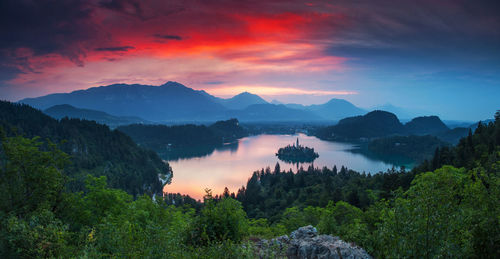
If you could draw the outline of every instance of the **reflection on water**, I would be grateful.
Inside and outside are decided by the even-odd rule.
[[[170,162],[175,161],[182,159],[188,159],[198,157],[205,157],[211,155],[215,150],[222,151],[228,151],[232,153],[238,149],[239,142],[235,142],[229,143],[219,146],[209,145],[204,145],[193,147],[185,147],[168,149],[164,151],[160,151],[159,153],[162,159],[166,160]]]
[[[301,144],[315,149],[319,153],[319,157],[312,163],[314,167],[332,167],[336,165],[339,169],[342,165],[359,172],[374,173],[386,170],[394,166],[404,165],[408,161],[384,160],[351,151],[356,148],[353,144],[336,142],[323,141],[315,137],[300,134],[298,135],[261,135],[248,137],[241,139],[236,143],[215,148],[200,148],[196,150],[183,150],[176,154],[161,154],[163,159],[168,160],[174,172],[174,176],[170,185],[165,186],[164,192],[188,194],[193,197],[199,199],[203,197],[205,188],[209,188],[216,194],[223,193],[224,187],[228,187],[231,192],[236,192],[241,186],[245,185],[248,179],[254,171],[267,167],[273,168],[278,161],[282,170],[296,170],[297,165],[289,164],[279,161],[275,154],[279,148],[295,142],[298,136]],[[305,168],[312,164],[305,163],[299,165]]]

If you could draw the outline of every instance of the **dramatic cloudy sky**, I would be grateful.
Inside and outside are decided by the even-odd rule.
[[[2,0],[0,4],[0,99],[15,101],[23,98],[117,83],[139,83],[159,85],[169,80],[179,82],[196,89],[204,89],[217,96],[230,96],[246,90],[263,96],[268,100],[275,99],[285,102],[320,103],[334,97],[346,99],[361,107],[372,107],[388,103],[409,109],[424,110],[447,118],[472,120],[490,118],[500,106],[500,0],[338,0],[326,1],[270,0],[29,0]]]

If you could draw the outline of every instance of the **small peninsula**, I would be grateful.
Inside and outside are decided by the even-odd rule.
[[[279,149],[276,155],[279,159],[285,162],[292,163],[308,163],[312,162],[320,156],[315,152],[313,148],[306,147],[299,144],[298,137],[295,145],[288,145]]]

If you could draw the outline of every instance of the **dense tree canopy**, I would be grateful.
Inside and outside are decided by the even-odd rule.
[[[122,189],[133,195],[144,193],[161,193],[163,185],[159,179],[159,175],[164,175],[170,177],[172,173],[170,167],[159,158],[157,154],[139,147],[126,135],[116,130],[110,130],[107,126],[91,121],[64,118],[58,121],[29,106],[0,101],[0,127],[4,128],[8,136],[19,135],[30,138],[39,136],[44,149],[48,148],[47,138],[54,143],[63,151],[69,155],[71,163],[64,170],[64,174],[72,177],[67,183],[75,191],[83,188],[86,175],[106,176],[110,186]]]
[[[497,112],[495,123],[480,125],[455,147],[439,149],[432,159],[408,172],[403,169],[370,175],[342,168],[300,169],[295,173],[282,171],[279,165],[255,172],[244,187],[234,194],[227,191],[214,197],[209,190],[203,204],[195,203],[189,197],[170,193],[164,200],[156,196],[132,195],[126,185],[119,188],[109,188],[114,183],[103,175],[95,176],[74,158],[75,152],[63,152],[65,147],[56,136],[54,143],[35,137],[25,137],[13,134],[13,129],[0,133],[0,258],[257,258],[256,245],[250,240],[275,237],[309,224],[317,227],[321,233],[336,235],[347,241],[360,245],[376,258],[496,258],[500,257],[500,161],[500,117]],[[86,126],[94,131],[96,125],[83,121],[68,123],[49,121],[45,132],[67,132],[62,125],[78,125],[71,128],[84,136]],[[88,172],[83,178],[83,188],[75,189],[69,184],[77,177],[82,177],[83,172]],[[31,123],[7,124],[3,119],[4,126],[16,125],[28,136]],[[114,133],[108,131],[95,131],[113,139]],[[36,112],[20,105],[37,121]],[[112,169],[110,177],[123,178]],[[270,257],[280,255],[270,251]]]

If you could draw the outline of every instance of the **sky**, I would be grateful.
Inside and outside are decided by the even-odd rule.
[[[216,96],[227,97],[246,91],[260,95],[266,99],[305,104],[322,103],[332,98],[343,98],[362,108],[370,108],[389,103],[403,108],[424,111],[452,120],[477,120],[491,118],[500,107],[500,0],[345,0],[313,1],[281,0],[46,0],[2,0],[0,4],[0,99],[15,101],[24,98],[118,83],[161,85],[167,81],[176,81],[195,89],[203,89]]]

